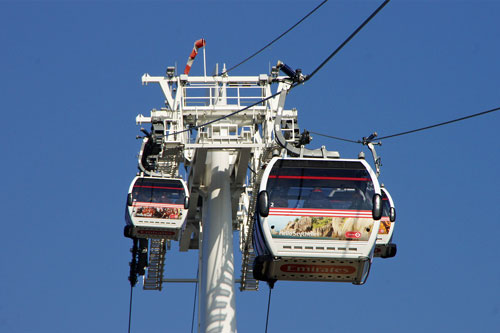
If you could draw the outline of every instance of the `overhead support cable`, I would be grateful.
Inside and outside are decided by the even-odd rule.
[[[467,116],[440,123],[420,128],[400,133],[389,135],[383,137],[377,138],[380,140],[386,139],[390,138],[404,135],[437,127],[464,120],[480,116],[500,110],[500,106],[499,108],[496,108],[481,112]]]
[[[390,0],[386,0],[383,4],[376,9],[339,47],[308,76],[302,76],[298,75],[298,77],[302,77],[303,79],[296,81],[292,84],[288,90],[289,91],[294,88],[301,83],[304,83],[310,79],[317,72],[334,56],[372,19]],[[229,114],[216,119],[210,121],[200,125],[193,126],[189,128],[179,131],[173,133],[167,134],[167,136],[180,134],[194,129],[198,129],[219,121],[230,117],[246,110],[254,106],[264,102],[279,95],[280,91],[276,93],[258,101],[239,110],[233,112]]]
[[[391,0],[385,0],[363,23],[341,44],[337,47],[337,49],[330,54],[315,70],[306,77],[305,81],[309,80],[310,79],[329,61],[356,35],[359,31],[377,15],[389,2]]]
[[[229,72],[239,66],[251,59],[273,44],[284,36],[305,20],[328,1],[329,0],[325,0],[322,2],[296,23],[280,35],[267,44],[263,47],[254,53],[237,64],[226,70],[217,75],[219,76],[223,75]]]
[[[296,86],[309,80],[330,60],[372,19],[376,16],[377,13],[381,11],[390,0],[386,0],[352,33],[349,36],[342,44],[338,47],[309,75],[303,75],[301,69],[294,70],[289,66],[278,60],[276,67],[288,75],[293,83],[290,83],[287,93]],[[310,157],[329,157],[334,158],[339,157],[338,152],[328,152],[324,146],[319,149],[312,150],[305,148],[303,144],[300,148],[295,145],[293,145],[286,141],[279,127],[281,122],[282,110],[277,113],[275,120],[275,141],[288,152],[291,156]],[[284,97],[282,90],[279,104]]]
[[[312,131],[308,131],[312,134],[314,134],[325,137],[342,141],[353,143],[363,143],[359,140],[354,140],[337,137],[336,136],[332,136],[316,132]]]
[[[386,139],[405,135],[433,128],[438,127],[457,122],[484,115],[488,114],[493,112],[500,111],[500,107],[488,110],[466,116],[447,121],[427,126],[420,128],[381,137],[378,137],[377,140],[382,140]],[[337,137],[316,132],[310,130],[310,133],[314,134],[333,139],[354,143],[359,143],[363,144],[369,141],[363,140],[353,140]]]
[[[304,83],[312,78],[315,73],[316,73],[330,60],[373,18],[390,0],[386,0],[383,4],[376,9],[345,41],[331,54],[309,75],[305,76],[300,73],[295,76],[293,84],[289,87],[288,92],[294,88],[301,83]],[[228,118],[266,101],[279,95],[282,92],[277,92],[277,93],[262,99],[256,102],[241,109],[213,120],[207,122],[199,125],[194,126],[172,133],[167,134],[167,136],[171,135],[175,135],[190,131],[194,129],[198,129]],[[295,80],[296,78],[300,78],[300,80]]]

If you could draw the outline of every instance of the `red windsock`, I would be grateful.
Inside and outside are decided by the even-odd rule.
[[[188,59],[187,64],[184,71],[184,74],[188,75],[195,58],[198,53],[198,49],[205,46],[206,44],[205,40],[203,39],[198,39],[194,44],[193,50],[192,51]]]

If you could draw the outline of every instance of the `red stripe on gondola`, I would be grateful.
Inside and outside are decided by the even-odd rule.
[[[336,209],[338,210],[316,209],[292,208],[270,208],[269,215],[272,216],[313,216],[336,217],[342,217],[365,218],[372,218],[372,212],[368,210],[344,210]]]
[[[269,215],[282,215],[305,216],[341,216],[371,216],[372,212],[355,211],[345,212],[339,211],[335,212],[335,211],[328,212],[320,211],[315,211],[312,210],[308,211],[270,211]]]
[[[135,202],[131,205],[135,207],[138,206],[150,207],[171,208],[183,208],[185,207],[181,204],[173,204],[165,203],[147,202]]]
[[[311,208],[299,208],[279,207],[271,207],[270,210],[271,212],[276,211],[304,211],[308,211],[329,212],[362,212],[360,213],[367,212],[371,212],[370,210],[366,210],[346,209],[331,209]]]
[[[171,187],[167,187],[151,186],[135,185],[134,184],[134,188],[151,188],[166,189],[183,190],[183,188]]]
[[[335,177],[315,176],[296,176],[276,175],[270,175],[269,178],[273,178],[294,179],[304,179],[325,180],[342,180],[363,181],[369,181],[372,179],[368,178],[347,177]]]

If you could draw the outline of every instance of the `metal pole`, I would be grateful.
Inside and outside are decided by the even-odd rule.
[[[230,185],[229,163],[230,157],[228,152],[220,151],[210,151],[207,153],[205,183],[208,189],[206,199],[204,203],[206,213],[203,217],[202,256],[202,262],[200,288],[200,308],[201,332],[236,332],[236,304],[235,300],[232,216]]]
[[[206,79],[206,52],[205,54],[206,45],[203,49],[204,66],[204,76]]]

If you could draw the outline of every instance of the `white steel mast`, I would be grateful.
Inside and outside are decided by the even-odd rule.
[[[150,123],[152,128],[150,135],[144,138],[139,157],[139,167],[144,174],[161,177],[177,177],[180,164],[188,169],[189,207],[185,226],[179,238],[179,251],[199,250],[200,255],[198,326],[200,332],[236,332],[235,271],[233,248],[233,230],[240,230],[240,248],[243,260],[241,269],[240,290],[258,290],[258,283],[252,276],[253,253],[252,240],[253,213],[255,209],[255,195],[264,165],[276,154],[282,154],[282,148],[276,142],[273,134],[277,109],[281,110],[279,120],[283,128],[286,141],[293,145],[298,141],[297,110],[283,110],[285,94],[273,95],[290,87],[289,77],[278,77],[278,70],[274,67],[272,75],[246,76],[205,76],[175,75],[175,68],[169,66],[166,76],[151,76],[145,73],[142,78],[143,84],[158,83],[164,93],[166,105],[159,110],[153,109],[149,117],[138,115],[136,119],[137,124]],[[159,278],[156,290],[161,290],[164,274],[156,274]],[[270,91],[273,83],[277,88],[275,92]]]
[[[206,209],[206,214],[203,220],[203,226],[201,256],[201,271],[199,284],[200,288],[200,332],[236,332],[236,317],[233,248],[232,210],[231,206],[229,152],[213,150],[207,154],[206,177],[206,183],[208,187],[207,196],[205,201]]]

